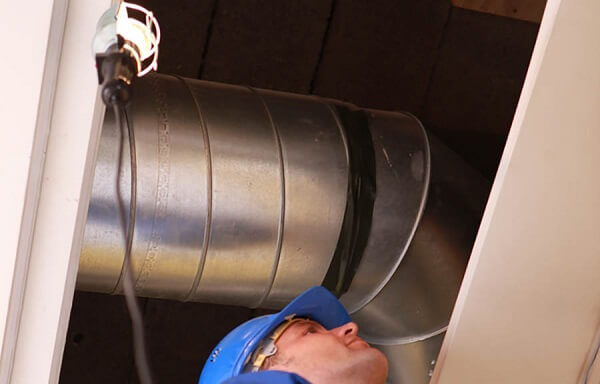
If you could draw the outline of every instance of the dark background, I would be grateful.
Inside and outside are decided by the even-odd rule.
[[[154,11],[162,28],[163,38],[160,48],[159,71],[195,78],[330,97],[352,102],[362,107],[411,112],[452,149],[490,180],[494,177],[515,110],[538,30],[538,24],[456,8],[446,0],[146,0],[137,2]],[[148,299],[143,299],[151,366],[159,383],[195,383],[212,347],[232,328],[260,312],[244,308]],[[129,320],[123,297],[76,292],[73,305],[60,379],[60,383],[136,383]]]

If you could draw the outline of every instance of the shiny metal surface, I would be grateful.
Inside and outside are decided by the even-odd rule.
[[[438,332],[447,326],[459,289],[486,200],[487,183],[455,154],[449,150],[434,137],[430,135],[429,140],[431,151],[431,177],[425,210],[406,254],[386,286],[366,305],[351,315],[360,326],[361,334],[367,341],[378,344],[392,344]]]
[[[138,218],[135,229],[133,259],[137,294],[146,296],[242,305],[279,307],[310,286],[321,284],[337,244],[346,203],[345,197],[348,186],[348,159],[342,135],[328,107],[317,99],[154,74],[137,82],[135,104],[129,107],[129,119],[135,128],[138,151]],[[78,288],[108,293],[120,293],[119,278],[123,262],[116,198],[116,177],[119,137],[109,110],[105,121],[80,262]],[[128,193],[129,169],[126,161],[120,179],[122,192]]]
[[[83,287],[88,290],[105,293],[111,293],[117,285],[123,263],[123,252],[124,246],[122,229],[119,225],[119,213],[116,201],[117,196],[114,178],[117,171],[119,131],[115,124],[114,115],[106,112],[99,146],[92,191],[89,199],[95,203],[90,203],[84,241],[80,258],[80,267],[84,264],[84,272],[78,272],[77,283],[78,287]],[[128,200],[129,189],[125,186],[129,183],[129,162],[124,162],[122,169],[121,183],[123,192]],[[129,158],[128,145],[124,145],[123,157]]]
[[[357,312],[373,299],[385,286],[393,275],[404,256],[413,236],[426,202],[430,175],[430,151],[425,131],[415,118],[407,114],[370,111],[371,119],[370,125],[376,161],[376,174],[377,192],[374,204],[370,236],[360,264],[349,290],[340,299],[351,314]]]
[[[315,99],[271,91],[260,91],[279,133],[281,140],[284,163],[285,197],[285,217],[283,243],[275,277],[268,297],[262,306],[270,308],[279,308],[288,303],[290,299],[305,289],[308,284],[321,285],[333,256],[339,235],[346,203],[346,195],[348,180],[348,160],[341,132],[329,108],[323,103]],[[311,263],[309,269],[307,263]]]
[[[206,255],[198,286],[192,296],[191,300],[216,302],[252,306],[258,306],[268,286],[272,269],[276,267],[275,262],[281,237],[279,233],[280,222],[283,214],[281,191],[283,187],[282,172],[278,145],[273,128],[259,98],[247,88],[211,83],[198,84],[189,82],[190,89],[196,101],[209,138],[212,170],[212,213],[210,219],[210,233]]]
[[[445,331],[438,334],[422,340],[393,345],[372,345],[383,351],[386,355],[390,363],[388,379],[388,383],[399,384],[427,384],[430,380],[437,361],[437,357],[445,334]]]
[[[337,113],[344,109],[359,111],[355,106],[331,100],[153,74],[137,81],[135,103],[128,108],[129,121],[134,125],[138,151],[138,210],[132,254],[137,295],[278,309],[308,287],[321,284],[333,259],[341,232],[346,208],[350,178],[347,133]],[[376,190],[369,238],[349,288],[340,298],[360,327],[360,335],[375,346],[381,347],[390,359],[392,383],[427,383],[430,362],[435,358],[456,297],[487,196],[488,186],[481,177],[431,135],[427,135],[418,120],[409,114],[362,110],[372,137],[375,156]],[[119,294],[123,260],[123,243],[116,199],[116,189],[119,134],[109,110],[105,118],[79,268],[78,289]],[[118,179],[127,200],[129,189],[129,170],[127,160]],[[128,158],[126,142],[123,157]]]
[[[201,176],[206,170],[203,136],[190,134],[198,122],[192,100],[177,100],[176,95],[180,93],[181,85],[178,81],[166,82],[159,78],[154,78],[150,81],[141,82],[136,90],[139,105],[146,105],[157,112],[150,114],[141,108],[129,108],[128,117],[136,132],[138,167],[138,207],[132,255],[136,279],[136,292],[156,297],[168,297],[183,300],[191,288],[200,260],[197,256],[202,249],[207,207],[205,178]],[[119,218],[116,202],[116,178],[119,135],[111,113],[107,113],[101,139],[88,218],[80,261],[80,272],[78,276],[78,286],[91,290],[109,293],[120,293],[119,279],[123,263],[123,246],[119,228]],[[128,200],[129,166],[126,160],[120,176],[121,189]],[[124,144],[123,158],[128,158],[128,145]]]
[[[192,100],[180,100],[176,97],[181,91],[181,83],[156,78],[140,85],[135,91],[142,104],[151,106],[158,113],[150,114],[143,108],[130,108],[129,117],[136,131],[138,166],[138,210],[135,228],[133,259],[136,279],[136,291],[157,297],[167,297],[175,295],[180,301],[191,288],[191,283],[200,261],[195,255],[202,246],[203,240],[202,234],[206,224],[206,199],[198,199],[206,188],[203,176],[205,168],[204,143],[201,136],[193,135],[198,118],[194,113]],[[190,169],[187,164],[199,164],[196,168]],[[138,127],[149,127],[152,129],[138,129]]]

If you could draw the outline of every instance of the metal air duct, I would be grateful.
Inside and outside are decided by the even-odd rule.
[[[407,114],[360,109],[352,105],[332,100],[154,74],[138,80],[134,102],[128,109],[128,121],[135,128],[138,166],[138,201],[132,255],[137,294],[144,296],[278,309],[309,286],[322,284],[336,292],[357,321],[366,340],[380,347],[390,357],[392,383],[425,383],[443,337],[484,206],[488,185],[454,154],[427,133],[415,117]],[[103,127],[78,276],[78,289],[115,294],[121,292],[124,247],[118,211],[116,189],[120,134],[109,110]],[[125,195],[129,189],[129,168],[125,165],[118,179]]]

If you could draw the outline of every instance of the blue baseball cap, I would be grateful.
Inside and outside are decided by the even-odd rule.
[[[292,301],[278,313],[254,318],[242,324],[227,334],[214,349],[205,364],[199,380],[199,384],[219,384],[232,377],[242,374],[252,355],[263,339],[270,335],[275,329],[292,317],[308,318],[317,322],[327,329],[337,328],[351,321],[349,314],[335,296],[323,287],[318,286],[309,289]]]

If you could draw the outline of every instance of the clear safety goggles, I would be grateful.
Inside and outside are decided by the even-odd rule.
[[[281,324],[267,337],[262,340],[259,346],[250,357],[250,358],[245,370],[247,372],[255,372],[260,370],[267,358],[276,354],[277,352],[276,342],[281,336],[287,328],[288,328],[293,324],[300,321],[307,321],[303,318],[294,318],[294,314],[285,317],[286,321]]]

